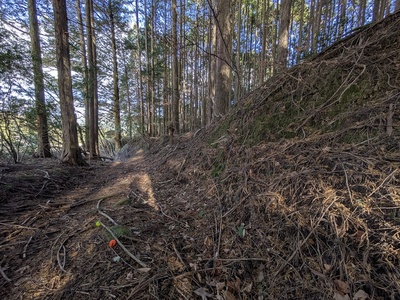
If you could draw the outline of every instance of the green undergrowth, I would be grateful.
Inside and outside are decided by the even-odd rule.
[[[308,65],[306,69],[300,65],[288,71],[291,76],[285,76],[284,82],[281,87],[271,94],[256,91],[241,103],[237,104],[230,115],[218,125],[216,129],[211,133],[210,144],[222,137],[236,130],[238,138],[238,142],[244,145],[251,146],[266,142],[272,142],[284,139],[301,139],[314,134],[324,134],[338,132],[342,134],[336,141],[346,144],[358,143],[382,133],[384,128],[375,128],[377,119],[387,112],[388,106],[387,95],[395,89],[381,78],[375,77],[376,66],[372,65],[365,66],[349,65],[349,62],[335,61],[329,64],[317,62],[314,68]],[[273,90],[274,86],[269,86],[268,82],[262,89]]]

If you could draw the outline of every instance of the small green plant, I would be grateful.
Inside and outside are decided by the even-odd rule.
[[[211,173],[211,177],[214,178],[219,177],[224,169],[225,165],[222,163],[218,163],[220,164],[217,164],[214,168]]]
[[[243,238],[245,236],[245,232],[244,223],[241,223],[238,228],[238,233],[239,237]]]
[[[120,237],[123,236],[129,236],[131,232],[129,228],[125,226],[119,225],[114,225],[116,226],[111,226],[110,229],[118,239]]]

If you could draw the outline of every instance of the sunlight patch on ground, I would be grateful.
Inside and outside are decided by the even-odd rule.
[[[71,272],[67,272],[60,275],[60,269],[55,269],[50,267],[46,261],[40,268],[39,272],[35,274],[32,274],[32,282],[31,280],[32,288],[32,296],[36,299],[42,298],[46,296],[50,291],[61,290],[66,286],[73,280],[73,275]]]
[[[148,205],[153,208],[153,209],[158,211],[159,209],[154,193],[150,176],[146,173],[141,175],[136,175],[136,180],[134,180],[137,187],[142,193],[147,194],[147,199],[145,199],[144,203]]]

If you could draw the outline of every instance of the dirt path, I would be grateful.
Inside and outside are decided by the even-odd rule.
[[[39,165],[33,165],[10,167],[2,167],[2,188],[10,187],[13,197],[12,201],[3,200],[0,207],[0,223],[1,233],[0,254],[1,260],[0,293],[2,299],[117,299],[142,299],[151,298],[151,289],[158,290],[163,289],[168,293],[169,287],[152,286],[159,279],[168,277],[167,266],[182,271],[186,268],[177,248],[187,251],[196,247],[196,243],[189,234],[196,227],[191,217],[197,213],[193,209],[193,203],[189,203],[189,186],[178,182],[172,177],[154,170],[154,164],[146,160],[142,153],[138,153],[131,161],[122,163],[99,163],[87,169],[81,169],[58,166],[53,161]],[[122,245],[112,248],[107,245],[112,238],[107,228],[112,232]],[[105,226],[96,227],[97,220]],[[193,210],[192,214],[187,214],[186,210]],[[173,195],[174,203],[169,203]],[[169,251],[175,254],[169,257]]]

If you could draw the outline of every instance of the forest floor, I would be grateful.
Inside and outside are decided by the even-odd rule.
[[[218,148],[206,147],[200,142],[208,133],[204,131],[181,136],[173,143],[158,142],[149,150],[138,150],[133,157],[122,162],[92,162],[89,168],[61,166],[57,160],[39,160],[17,165],[1,165],[0,242],[0,299],[360,299],[398,299],[400,286],[399,256],[400,238],[400,201],[399,152],[389,161],[385,145],[392,139],[384,138],[376,145],[353,149],[320,147],[319,141],[282,142],[245,149],[237,145],[230,160],[240,157],[240,164],[231,168],[225,179],[230,193],[221,188],[220,178],[207,172],[217,157]],[[285,199],[285,194],[300,191],[302,199]],[[115,247],[108,246],[111,239],[120,241]],[[292,165],[300,166],[300,171],[290,171]]]
[[[7,299],[284,299],[332,299],[337,300],[400,299],[400,116],[398,103],[400,99],[400,11],[383,21],[360,29],[304,63],[272,78],[237,104],[225,118],[205,128],[169,139],[164,137],[126,145],[132,155],[113,162],[91,161],[89,167],[72,167],[60,165],[56,159],[36,160],[15,165],[0,164],[0,299]],[[114,247],[109,246],[110,240],[117,240]]]

